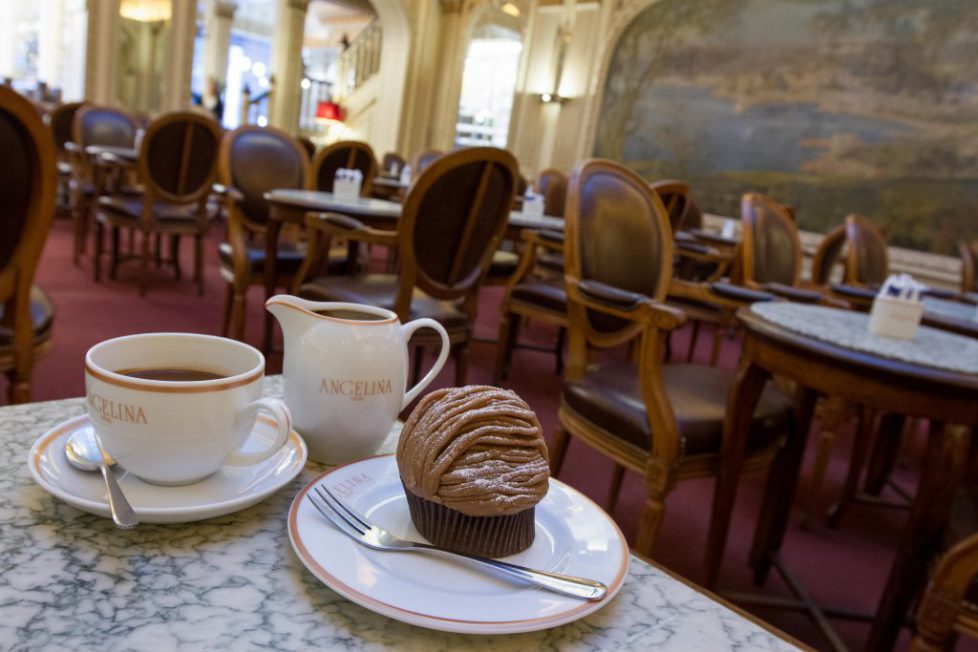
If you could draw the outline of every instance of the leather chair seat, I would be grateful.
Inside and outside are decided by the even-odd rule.
[[[111,212],[114,216],[136,220],[141,217],[143,209],[143,198],[135,195],[112,195],[105,197],[101,197],[98,202],[100,209]],[[153,201],[152,210],[155,219],[159,222],[192,222],[196,220],[197,204],[187,204],[181,205]]]
[[[563,315],[567,315],[567,294],[563,279],[549,281],[539,281],[520,284],[512,288],[510,297],[512,302],[527,304]]]
[[[398,276],[391,274],[367,274],[355,276],[332,276],[314,279],[300,287],[299,296],[309,300],[360,303],[393,310],[398,287]],[[424,317],[435,319],[448,330],[467,328],[467,318],[456,305],[451,302],[435,299],[415,287],[411,304],[409,317],[411,320]]]
[[[554,251],[541,251],[537,257],[537,265],[542,268],[563,274],[564,268],[564,259],[563,255]]]
[[[54,306],[48,295],[39,286],[32,286],[30,296],[30,312],[33,324],[35,340],[35,345],[46,340],[50,337],[54,318]],[[0,354],[7,353],[13,349],[13,331],[8,327],[0,325]],[[2,322],[4,310],[4,305],[0,302],[0,322]]]
[[[640,386],[637,366],[629,363],[610,363],[590,366],[582,379],[565,381],[562,393],[562,403],[582,417],[616,437],[645,450],[651,450],[651,436]],[[716,454],[720,451],[728,391],[734,380],[734,372],[710,366],[676,364],[663,366],[663,380],[684,445],[683,450],[685,456]],[[748,442],[748,450],[759,450],[774,442],[785,430],[792,408],[791,399],[771,384],[767,386],[762,395],[755,413]]]
[[[280,274],[291,275],[297,272],[304,259],[304,253],[292,249],[278,249],[276,271]],[[264,248],[257,247],[247,249],[247,259],[251,274],[260,274],[264,272],[265,254]],[[227,267],[233,267],[233,257],[231,244],[223,241],[218,248],[219,259],[221,264]]]
[[[494,279],[506,279],[513,275],[519,264],[520,257],[517,253],[500,249],[494,252],[487,277]]]

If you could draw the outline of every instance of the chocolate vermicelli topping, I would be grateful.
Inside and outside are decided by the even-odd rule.
[[[472,516],[513,514],[534,506],[546,495],[548,488],[549,468],[547,451],[538,419],[528,405],[513,392],[490,386],[468,386],[433,391],[421,400],[404,425],[397,450],[397,462],[405,487],[419,496]]]

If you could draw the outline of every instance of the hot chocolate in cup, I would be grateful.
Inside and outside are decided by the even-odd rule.
[[[220,337],[183,333],[148,333],[117,338],[97,344],[88,351],[85,361],[86,401],[89,416],[106,452],[128,471],[151,484],[180,485],[201,481],[226,465],[251,465],[269,458],[285,444],[291,430],[291,417],[283,401],[260,397],[265,365],[263,354],[247,344]],[[276,441],[264,451],[244,453],[240,450],[251,432],[258,413],[263,410],[271,414],[277,425]]]

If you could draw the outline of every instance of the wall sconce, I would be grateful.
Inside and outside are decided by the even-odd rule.
[[[562,104],[572,99],[560,95],[559,91],[567,54],[567,50],[571,41],[571,31],[566,25],[562,25],[558,28],[555,40],[554,55],[553,84],[551,92],[545,92],[538,95],[539,100],[544,104]]]

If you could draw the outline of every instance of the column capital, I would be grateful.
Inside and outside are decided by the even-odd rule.
[[[310,0],[286,0],[286,3],[289,8],[305,12],[307,11]]]
[[[462,13],[464,4],[464,0],[441,0],[442,12],[446,14]]]

